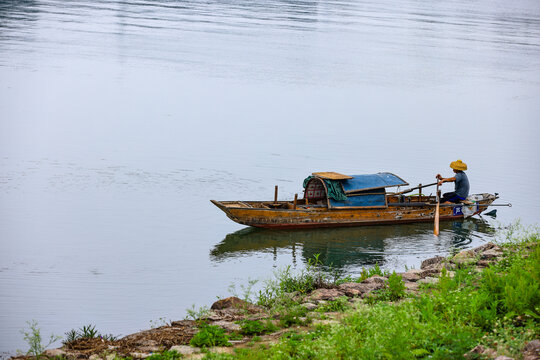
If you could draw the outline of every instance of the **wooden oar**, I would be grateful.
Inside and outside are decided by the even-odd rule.
[[[398,195],[405,194],[411,192],[416,189],[423,188],[431,186],[438,184],[438,182],[434,182],[436,183],[433,183],[425,185],[421,185],[411,188],[401,191],[402,192],[393,193],[393,195]]]
[[[437,189],[436,193],[437,203],[435,212],[434,229],[434,234],[435,236],[439,236],[439,212],[440,204],[439,189],[439,185],[437,182]]]

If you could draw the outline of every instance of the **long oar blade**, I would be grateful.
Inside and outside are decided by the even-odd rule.
[[[439,236],[439,213],[440,205],[439,190],[439,186],[437,183],[437,193],[436,191],[437,197],[437,203],[435,212],[434,225],[434,234],[435,236]]]

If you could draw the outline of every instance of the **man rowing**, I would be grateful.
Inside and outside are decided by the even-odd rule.
[[[439,173],[435,176],[439,180],[438,184],[439,186],[446,182],[455,182],[455,188],[454,192],[444,193],[440,201],[442,203],[459,203],[463,201],[468,197],[469,193],[469,182],[467,176],[464,171],[467,170],[467,165],[460,160],[450,162],[450,168],[452,168],[456,176],[448,178],[443,178]]]

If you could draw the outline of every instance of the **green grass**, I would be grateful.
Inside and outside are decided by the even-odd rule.
[[[229,339],[223,328],[213,325],[203,324],[199,327],[199,331],[191,340],[189,345],[196,347],[204,347],[202,348],[217,346],[230,346]]]
[[[175,360],[183,358],[183,355],[177,352],[178,351],[171,350],[173,351],[165,351],[157,353],[155,353],[146,358],[148,360]]]
[[[289,308],[281,314],[279,321],[281,327],[286,327],[307,325],[312,321],[308,314],[308,310],[302,306],[296,305]]]
[[[391,303],[387,300],[398,300],[404,297],[403,281],[395,274],[390,275],[385,289],[379,293],[381,299],[370,304],[362,303],[352,310],[347,310],[344,317],[339,324],[319,326],[306,333],[288,332],[277,344],[270,347],[238,350],[234,355],[207,355],[213,359],[328,359],[332,358],[347,359],[446,359],[463,358],[463,354],[480,344],[493,348],[501,355],[518,357],[524,343],[540,336],[540,250],[537,232],[520,239],[515,239],[503,245],[505,259],[479,273],[472,266],[456,270],[453,277],[443,270],[438,283],[419,295],[411,297],[405,301]],[[282,324],[289,326],[305,316],[300,310],[293,306],[285,316],[291,318]],[[338,308],[338,301],[325,306]]]
[[[350,305],[348,299],[350,299],[346,296],[341,296],[335,300],[326,302],[325,304],[319,306],[316,310],[319,312],[342,312],[350,308]]]
[[[259,335],[273,332],[278,330],[278,327],[268,320],[264,323],[259,320],[247,320],[247,319],[240,322],[241,330],[240,332],[244,335]]]

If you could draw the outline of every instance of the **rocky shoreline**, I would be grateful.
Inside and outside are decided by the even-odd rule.
[[[265,320],[278,325],[281,314],[271,314],[264,308],[247,302],[235,297],[229,297],[215,302],[208,313],[198,319],[173,321],[168,325],[135,333],[116,340],[100,338],[77,339],[57,349],[46,350],[42,355],[52,358],[102,360],[113,360],[119,356],[143,359],[159,352],[173,350],[181,354],[186,358],[198,359],[204,357],[206,351],[221,353],[233,353],[234,348],[248,346],[253,337],[243,335],[242,339],[229,341],[231,346],[203,349],[189,345],[190,341],[199,331],[200,322],[221,327],[226,333],[234,333],[241,330],[239,322],[247,320]],[[454,276],[454,270],[464,266],[470,266],[478,272],[503,258],[503,249],[496,244],[488,243],[478,247],[462,251],[451,257],[439,256],[424,260],[419,268],[396,274],[401,277],[407,293],[413,294],[430,285],[438,282],[442,272],[450,278]],[[348,282],[316,289],[306,294],[295,292],[287,294],[292,300],[314,314],[312,324],[327,324],[339,321],[341,313],[337,312],[315,313],[314,311],[324,305],[346,297],[348,303],[361,303],[368,297],[387,286],[388,276],[374,275],[360,282]],[[540,359],[540,340],[534,340],[524,346],[522,358],[526,360]],[[496,357],[496,352],[478,345],[470,351],[468,358],[495,358],[499,360],[508,360],[508,357]],[[259,344],[275,344],[287,328],[258,337]],[[28,358],[28,356],[19,356],[12,359]]]

